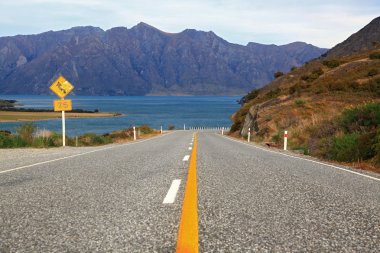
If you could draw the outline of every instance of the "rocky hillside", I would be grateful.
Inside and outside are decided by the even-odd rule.
[[[380,101],[380,25],[378,18],[354,35],[356,39],[352,45],[346,41],[338,45],[328,52],[327,56],[309,62],[300,68],[295,68],[289,73],[281,76],[266,86],[257,90],[253,90],[243,98],[244,103],[239,111],[233,115],[233,122],[232,131],[235,135],[246,136],[250,127],[254,140],[281,147],[284,129],[289,131],[289,145],[291,149],[298,149],[305,153],[329,159],[348,162],[354,162],[377,159],[376,163],[380,166]],[[356,45],[357,41],[363,41],[363,37],[368,38],[367,30],[376,31],[373,23],[377,24],[377,34],[371,34],[372,40],[370,50],[364,45],[361,49]],[[342,56],[332,56],[341,54],[336,52],[342,52]],[[348,48],[351,48],[353,52],[349,53]],[[376,170],[380,171],[379,166]]]
[[[166,33],[143,23],[129,29],[120,26],[106,31],[95,27],[76,27],[68,30],[31,35],[23,35],[0,38],[0,94],[49,94],[48,86],[59,74],[63,74],[75,87],[74,93],[84,95],[175,95],[182,94],[205,95],[230,95],[243,94],[255,87],[260,87],[273,79],[273,73],[277,71],[289,71],[292,66],[299,66],[309,60],[320,56],[326,50],[301,42],[281,46],[250,43],[246,46],[231,44],[211,32],[205,32],[188,29],[176,34]]]

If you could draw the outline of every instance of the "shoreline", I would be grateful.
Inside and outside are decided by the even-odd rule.
[[[61,119],[61,112],[28,112],[6,111],[0,111],[0,123],[11,122],[31,122],[36,121],[53,120],[57,120]],[[124,114],[118,113],[101,112],[97,113],[76,113],[66,112],[65,114],[66,118],[101,118],[114,117],[125,116]]]

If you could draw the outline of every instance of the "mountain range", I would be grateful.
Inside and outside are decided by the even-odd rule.
[[[243,94],[254,88],[261,87],[273,79],[273,74],[278,71],[285,72],[323,54],[327,50],[302,42],[296,42],[280,46],[249,43],[245,46],[230,43],[213,33],[188,29],[178,33],[167,33],[144,23],[140,23],[129,29],[125,27],[117,27],[105,31],[97,27],[75,27],[67,30],[46,32],[34,35],[20,35],[0,38],[0,94],[49,94],[49,86],[60,73],[75,86],[73,94],[82,95],[236,95]]]

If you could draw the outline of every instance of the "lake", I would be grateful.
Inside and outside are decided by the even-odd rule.
[[[89,132],[101,134],[134,126],[146,124],[159,130],[161,126],[165,129],[170,125],[174,125],[178,129],[183,129],[184,124],[188,127],[230,127],[232,123],[229,117],[240,107],[236,101],[241,97],[233,96],[224,97],[206,96],[186,96],[176,97],[172,96],[142,97],[92,96],[68,96],[67,99],[72,99],[74,109],[92,110],[97,109],[101,112],[113,112],[125,114],[124,116],[107,118],[71,118],[66,119],[66,131],[68,136],[74,136]],[[25,108],[30,108],[53,109],[53,100],[58,98],[54,96],[11,95],[0,95],[0,99],[14,99]],[[61,120],[35,121],[38,129],[44,129],[61,132]],[[21,123],[19,122],[0,123],[0,129],[14,132]]]

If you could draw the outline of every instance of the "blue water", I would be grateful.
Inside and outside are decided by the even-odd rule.
[[[124,114],[124,116],[107,118],[71,118],[66,119],[66,131],[68,136],[74,136],[89,132],[102,134],[115,130],[124,129],[134,125],[138,125],[147,124],[152,127],[158,129],[162,126],[165,130],[170,125],[175,125],[177,129],[183,129],[184,124],[188,127],[231,127],[230,117],[239,107],[236,101],[241,97],[233,96],[229,97],[199,96],[177,97],[118,97],[96,96],[68,96],[67,98],[73,100],[73,108],[79,109],[90,110],[98,109],[101,112],[116,112]],[[22,107],[31,108],[52,109],[55,96],[10,95],[0,95],[0,99],[16,99]],[[38,129],[44,129],[61,132],[61,120],[35,121]],[[0,123],[0,129],[14,132],[21,123],[19,122],[11,122],[7,123]]]

